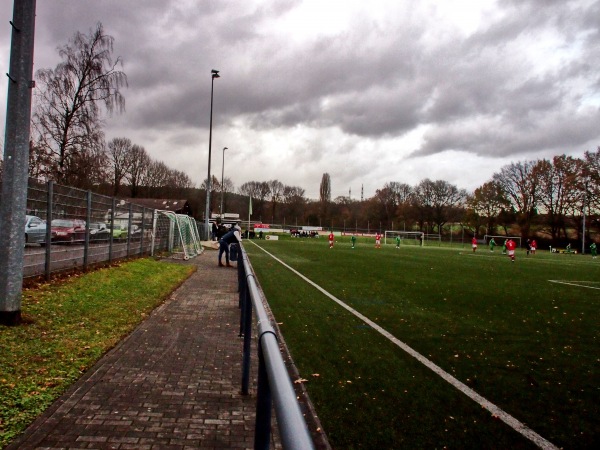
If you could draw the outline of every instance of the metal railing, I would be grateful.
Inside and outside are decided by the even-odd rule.
[[[241,244],[238,259],[239,300],[241,312],[240,321],[240,334],[244,336],[243,355],[242,394],[248,394],[250,374],[252,319],[253,309],[256,315],[258,338],[258,375],[256,420],[254,449],[268,449],[270,444],[271,430],[271,411],[274,403],[278,426],[283,448],[303,450],[315,448],[281,353],[276,332],[272,325],[263,303],[265,299],[258,287],[253,269]]]

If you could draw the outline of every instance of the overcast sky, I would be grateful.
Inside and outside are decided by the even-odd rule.
[[[430,0],[304,0],[270,1],[242,0],[37,0],[35,69],[55,67],[59,60],[57,47],[65,45],[77,30],[88,33],[99,21],[115,40],[114,55],[122,58],[130,86],[124,91],[127,112],[107,119],[106,138],[125,137],[146,148],[150,156],[188,174],[198,186],[207,176],[211,69],[220,69],[221,78],[214,81],[212,172],[220,179],[223,147],[227,147],[225,173],[238,188],[245,181],[278,179],[285,184],[304,187],[309,198],[317,198],[323,172],[331,174],[332,197],[351,194],[352,198],[370,197],[388,181],[415,184],[425,178],[442,179],[472,191],[508,162],[566,154],[579,156],[600,146],[600,0]],[[8,72],[13,0],[0,0],[0,48],[2,73]],[[6,105],[7,80],[0,92],[1,105]],[[4,126],[6,106],[0,107],[0,121]]]

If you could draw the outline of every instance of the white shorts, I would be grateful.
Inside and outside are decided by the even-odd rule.
[[[508,254],[509,256],[513,256],[515,252],[514,250],[508,250]]]
[[[473,248],[477,248],[477,244],[473,244],[472,247]]]

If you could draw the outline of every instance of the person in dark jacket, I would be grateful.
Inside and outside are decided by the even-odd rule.
[[[226,265],[228,267],[234,267],[230,264],[229,251],[229,245],[233,243],[237,243],[241,242],[240,228],[239,225],[234,225],[232,229],[222,236],[219,241],[218,265],[223,268],[222,257],[223,253],[225,253]]]

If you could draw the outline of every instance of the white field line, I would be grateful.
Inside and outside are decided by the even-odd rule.
[[[596,289],[600,290],[600,287],[589,286],[581,284],[576,284],[579,283],[589,283],[589,281],[573,281],[569,282],[558,280],[547,280],[550,282],[560,284],[575,286],[579,287],[592,289]]]
[[[542,449],[557,449],[559,448],[547,440],[518,420],[500,408],[483,397],[463,383],[458,380],[431,361],[398,339],[374,322],[349,306],[306,277],[266,250],[257,244],[254,244],[264,252],[285,267],[301,278],[323,294],[360,319],[417,360],[430,369],[446,381],[487,410],[494,416],[498,418]]]

